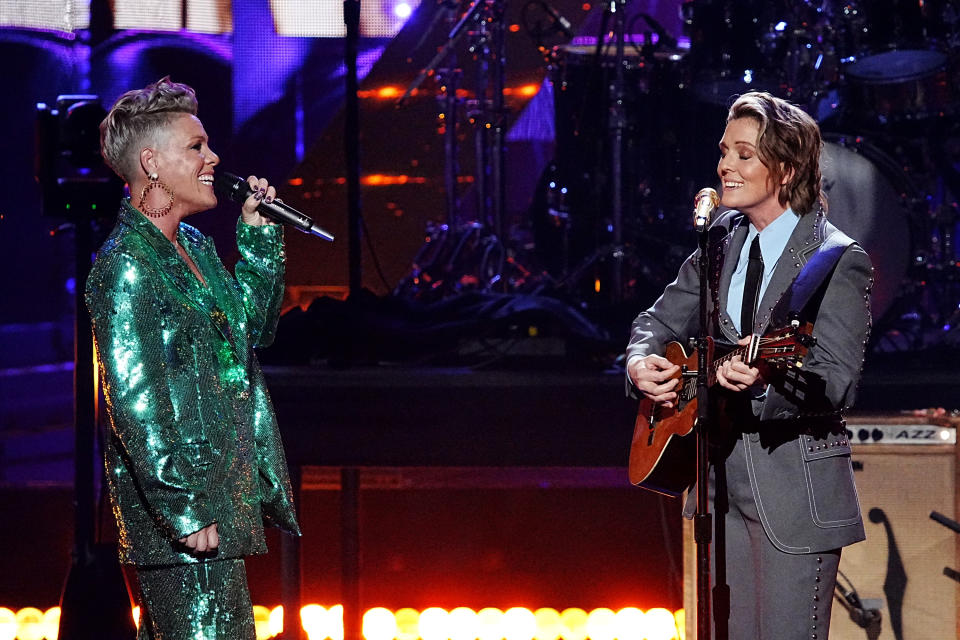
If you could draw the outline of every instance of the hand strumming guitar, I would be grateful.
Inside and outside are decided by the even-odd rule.
[[[680,379],[674,378],[681,368],[662,356],[654,355],[649,355],[633,359],[628,363],[627,370],[630,379],[636,388],[652,401],[660,403],[667,407],[671,407],[678,394],[674,391]]]
[[[766,384],[759,368],[750,366],[743,362],[741,356],[737,355],[730,360],[722,363],[716,370],[717,384],[732,391],[743,391],[757,384]],[[744,346],[750,343],[751,336],[747,336],[738,341],[738,345]]]

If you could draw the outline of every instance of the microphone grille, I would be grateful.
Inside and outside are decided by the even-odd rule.
[[[695,206],[698,205],[703,198],[708,198],[711,204],[711,208],[716,208],[719,204],[719,197],[715,189],[707,187],[700,190],[695,197]]]
[[[214,176],[214,187],[216,192],[231,199],[236,199],[238,186],[244,181],[240,177],[228,172],[216,172]]]

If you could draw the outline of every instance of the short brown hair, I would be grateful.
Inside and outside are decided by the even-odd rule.
[[[818,200],[826,209],[826,199],[821,188],[820,154],[823,144],[819,127],[813,119],[799,107],[765,92],[749,92],[736,99],[729,109],[727,122],[742,118],[751,118],[759,123],[758,150],[759,158],[769,171],[771,179],[776,184],[780,184],[784,176],[793,172],[791,179],[780,189],[779,200],[781,205],[789,206],[798,214],[804,214],[812,210]]]
[[[107,164],[121,177],[129,182],[139,166],[138,152],[141,144],[147,140],[154,140],[175,115],[183,113],[197,115],[198,105],[194,90],[187,85],[173,82],[166,76],[142,89],[128,91],[118,98],[100,125],[101,141],[101,152]]]

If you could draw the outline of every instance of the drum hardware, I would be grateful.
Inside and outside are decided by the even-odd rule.
[[[626,0],[610,0],[606,10],[614,19],[614,28],[616,47],[614,81],[609,87],[610,107],[611,168],[612,178],[611,185],[612,193],[611,215],[612,221],[612,241],[615,246],[623,245],[623,166],[624,134],[626,126],[624,98],[625,94],[623,61],[624,57],[626,17]],[[616,302],[623,298],[622,266],[622,251],[614,253],[614,261],[611,282],[612,301]]]
[[[897,318],[898,322],[895,326],[906,339],[912,349],[921,349],[943,345],[960,346],[960,257],[956,254],[954,239],[960,220],[955,202],[932,206],[922,212],[923,233],[920,238],[927,241],[927,248],[918,247],[913,256],[909,282],[906,288],[903,309]]]
[[[453,227],[445,224],[428,223],[426,241],[414,258],[410,272],[394,289],[393,295],[430,303],[468,291],[490,293],[503,289],[516,293],[538,293],[556,288],[556,283],[547,272],[530,264],[503,244],[486,226],[477,221]]]
[[[504,0],[475,0],[448,34],[446,42],[434,57],[419,73],[398,101],[396,106],[401,107],[413,92],[429,76],[437,74],[443,62],[451,59],[454,50],[465,35],[469,36],[469,51],[477,68],[476,100],[467,103],[469,123],[475,128],[475,143],[478,160],[474,182],[478,195],[478,217],[493,228],[500,237],[504,237],[504,176],[506,107],[504,101],[505,63],[505,26],[503,22]],[[443,83],[444,93],[450,100],[444,108],[445,131],[451,136],[450,145],[455,149],[454,128],[454,113],[456,86],[450,84],[449,79],[460,75],[450,72],[456,65],[448,64],[447,83]],[[447,222],[455,222],[456,213],[451,205]],[[456,170],[451,162],[446,171]],[[474,27],[467,31],[472,22]]]
[[[552,48],[547,45],[548,39],[557,36],[569,39],[574,37],[571,23],[545,0],[530,0],[521,9],[520,20],[524,27],[525,32],[530,36],[534,44],[544,57],[544,62],[549,65],[552,55]]]
[[[827,133],[822,164],[831,220],[865,246],[874,264],[876,277],[873,293],[874,327],[871,338],[871,350],[878,352],[915,351],[943,345],[957,345],[960,334],[960,259],[954,239],[960,219],[956,201],[960,188],[960,172],[952,166],[960,156],[960,137],[942,128],[918,137],[890,132],[875,135],[869,143],[862,136],[843,136]]]
[[[499,262],[494,274],[480,277],[473,284],[480,288],[492,287],[503,281],[501,274],[507,254],[501,240],[506,236],[505,205],[506,200],[504,170],[507,109],[504,100],[505,66],[505,47],[504,0],[474,0],[449,32],[446,41],[433,58],[418,74],[397,102],[399,109],[428,76],[436,76],[440,82],[444,139],[447,222],[442,233],[427,227],[427,243],[420,252],[429,255],[435,253],[437,246],[442,246],[452,230],[463,238],[474,237],[478,232],[476,225],[480,223],[485,251],[471,254],[486,261],[482,264],[473,265],[472,271],[487,274],[490,269],[489,259],[496,258]],[[465,104],[467,117],[474,130],[476,161],[474,184],[477,197],[477,223],[463,224],[459,219],[459,203],[457,195],[457,147],[456,130],[458,106],[457,92],[461,71],[457,69],[454,52],[465,36],[469,39],[468,51],[476,67],[475,98]],[[420,272],[422,267],[415,262],[411,271],[398,286],[396,291],[405,291],[426,285]],[[457,263],[463,254],[458,248],[451,263]],[[491,242],[500,245],[496,250],[490,248]]]
[[[866,129],[909,128],[933,119],[954,116],[960,107],[960,96],[955,88],[958,70],[957,47],[960,41],[956,0],[934,0],[919,3],[905,0],[872,0],[868,2],[825,2],[832,22],[833,45],[841,63],[841,87],[849,122]]]
[[[542,177],[540,201],[534,203],[534,225],[538,251],[543,252],[558,282],[583,287],[583,295],[593,301],[598,288],[606,302],[617,302],[627,297],[630,286],[624,277],[630,253],[608,247],[626,247],[635,236],[628,227],[639,217],[635,210],[639,200],[648,196],[648,166],[639,166],[653,159],[641,139],[659,135],[656,122],[646,120],[639,112],[639,101],[647,99],[666,105],[684,85],[678,74],[663,71],[678,71],[686,51],[676,50],[676,38],[648,13],[634,13],[628,21],[626,1],[614,0],[605,5],[593,45],[563,45],[555,49],[550,68],[554,88],[556,145],[555,161]],[[631,41],[626,33],[641,19],[648,28],[641,43]],[[658,95],[660,88],[667,88],[671,93]],[[672,183],[673,177],[665,177],[664,184]],[[587,283],[588,270],[593,272]]]
[[[868,140],[861,136],[825,133],[821,164],[824,191],[828,201],[828,219],[840,229],[858,241],[869,254],[874,267],[871,307],[874,323],[871,349],[882,350],[915,348],[914,329],[920,313],[913,251],[924,235],[916,223],[927,213],[927,201],[923,194],[922,177],[913,174],[911,163],[905,162],[909,150],[895,147],[891,156],[889,140]],[[873,142],[886,143],[884,149]]]
[[[551,62],[556,140],[554,161],[543,174],[530,212],[538,255],[567,293],[591,304],[601,305],[618,299],[629,299],[636,305],[638,295],[648,296],[648,283],[667,284],[692,247],[675,250],[682,237],[692,244],[687,224],[689,203],[704,177],[716,175],[714,154],[703,152],[704,141],[716,141],[722,132],[725,109],[700,103],[691,96],[686,75],[688,50],[668,47],[671,37],[660,24],[651,24],[644,14],[634,14],[627,24],[643,21],[653,30],[634,40],[625,36],[621,61],[618,65],[615,39],[604,37],[614,16],[605,10],[595,44],[568,44],[557,47]],[[623,73],[621,97],[615,92],[618,68]],[[614,194],[620,195],[621,217],[616,221]],[[614,104],[622,106],[621,122],[617,122],[611,109]],[[618,128],[621,151],[618,160],[614,159]],[[623,251],[604,251],[608,247],[622,247]],[[614,279],[615,273],[624,274],[619,284]],[[619,170],[620,188],[613,187]]]
[[[691,43],[689,58],[694,92],[699,100],[727,107],[734,96],[753,89],[765,90],[781,96],[781,75],[784,65],[774,66],[773,53],[785,33],[774,28],[778,25],[770,20],[768,3],[702,0],[685,1],[681,8],[685,32]],[[761,25],[766,25],[761,33],[757,32]]]
[[[441,94],[437,99],[440,108],[439,117],[442,123],[441,129],[444,143],[444,174],[445,202],[448,225],[455,226],[459,224],[458,215],[460,207],[457,178],[459,174],[457,129],[458,117],[458,102],[457,92],[462,76],[462,70],[455,67],[454,54],[451,53],[444,68],[437,69],[436,75]]]

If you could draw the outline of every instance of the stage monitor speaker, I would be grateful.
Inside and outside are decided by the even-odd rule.
[[[858,416],[847,421],[853,444],[853,462],[867,540],[843,549],[840,567],[843,576],[838,581],[850,594],[851,588],[865,610],[878,609],[880,618],[864,628],[855,621],[869,622],[869,617],[850,607],[838,594],[835,598],[829,636],[831,640],[957,640],[960,636],[960,582],[960,535],[929,518],[933,510],[955,521],[960,513],[957,501],[958,467],[955,429],[936,424],[922,418],[895,416]],[[690,524],[685,522],[684,535],[685,561],[684,602],[687,614],[686,640],[696,639],[696,551]]]

